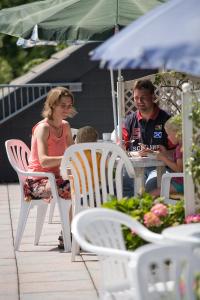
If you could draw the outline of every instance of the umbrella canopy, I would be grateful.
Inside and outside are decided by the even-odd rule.
[[[46,0],[1,10],[0,13],[0,32],[6,34],[27,39],[31,37],[32,31],[35,25],[38,24],[38,36],[40,40],[63,41],[75,41],[80,40],[89,41],[103,41],[114,34],[115,31],[125,26],[157,5],[166,1],[166,0],[110,0]]]
[[[172,0],[159,6],[140,18],[124,29],[114,37],[110,39],[93,51],[92,59],[100,59],[108,63],[109,67],[116,68],[157,68],[162,67],[188,73],[195,75],[200,75],[200,0],[194,0],[186,1],[184,0]]]

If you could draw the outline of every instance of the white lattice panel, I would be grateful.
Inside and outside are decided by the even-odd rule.
[[[150,79],[156,87],[156,93],[157,97],[156,102],[159,102],[159,106],[166,111],[173,115],[181,111],[181,100],[182,84],[189,81],[192,85],[194,89],[200,89],[200,79],[195,77],[175,72],[162,72],[164,73],[159,73],[147,76],[133,80],[124,82],[124,104],[121,105],[124,107],[123,115],[127,115],[130,112],[136,110],[133,99],[133,87],[136,80],[145,79]]]
[[[198,212],[200,211],[200,185],[195,184],[195,211]],[[195,137],[193,134],[193,142],[199,149],[200,147],[200,124],[198,124],[198,127],[195,127]],[[194,91],[194,96],[193,101],[196,101],[198,104],[199,106],[200,102],[200,90],[196,91]],[[199,160],[199,156],[197,156],[196,160]]]

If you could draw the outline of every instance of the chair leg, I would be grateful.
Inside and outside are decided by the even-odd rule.
[[[72,234],[72,245],[71,249],[72,247],[71,252],[72,252],[71,259],[72,262],[75,262],[76,258],[76,255],[80,254],[80,247],[74,238]]]
[[[17,250],[18,250],[21,243],[22,238],[25,228],[29,213],[30,209],[32,205],[32,202],[26,202],[23,200],[22,199],[21,204],[19,219],[17,229],[14,245],[14,249]]]
[[[51,224],[53,223],[53,217],[55,206],[55,201],[52,200],[50,204],[49,216],[49,220],[48,223]]]
[[[71,250],[71,230],[70,225],[71,227],[70,220],[70,216],[71,200],[67,200],[60,198],[59,198],[58,202],[58,206],[61,222],[62,229],[63,233],[63,240],[65,252],[70,252]]]
[[[35,236],[34,245],[38,245],[42,231],[43,226],[45,219],[48,206],[48,204],[44,202],[37,206],[37,212],[36,225]]]

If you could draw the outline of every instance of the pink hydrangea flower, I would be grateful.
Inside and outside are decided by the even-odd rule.
[[[161,203],[158,203],[156,204],[151,208],[151,212],[155,214],[155,215],[159,217],[163,217],[167,216],[168,212],[168,208],[166,207],[167,206]]]
[[[147,227],[151,227],[155,226],[157,227],[161,225],[162,223],[158,216],[156,215],[152,212],[149,212],[145,214],[144,217],[144,223]]]
[[[185,221],[187,224],[192,223],[196,223],[200,222],[200,214],[191,214],[193,215],[188,215],[185,220]]]

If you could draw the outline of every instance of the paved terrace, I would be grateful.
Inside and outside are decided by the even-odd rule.
[[[98,261],[94,255],[82,255],[78,257],[76,262],[71,263],[71,254],[59,251],[57,247],[57,240],[60,230],[60,226],[57,212],[55,212],[54,224],[49,224],[46,220],[40,242],[38,246],[33,245],[34,238],[35,218],[36,209],[31,210],[30,214],[21,245],[20,251],[15,252],[13,246],[13,238],[15,235],[20,205],[19,196],[19,184],[1,184],[0,187],[0,300],[80,300],[98,300],[97,292],[99,269]]]

